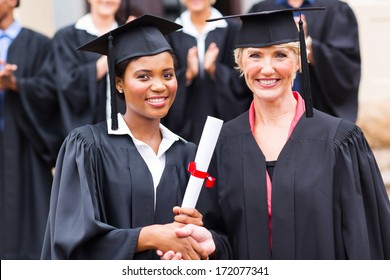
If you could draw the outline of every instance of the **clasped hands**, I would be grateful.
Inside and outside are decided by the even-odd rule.
[[[199,75],[199,67],[198,50],[196,46],[194,46],[188,50],[187,59],[186,82],[189,83],[195,78]],[[205,71],[212,77],[214,77],[216,70],[216,66],[217,58],[219,53],[219,49],[215,43],[211,43],[205,53],[204,62],[203,66]]]
[[[188,208],[173,207],[173,211],[175,215],[174,221],[171,225],[178,241],[180,242],[175,241],[175,237],[173,240],[176,244],[172,244],[173,247],[163,246],[169,250],[162,248],[157,250],[157,254],[164,260],[199,259],[207,259],[215,250],[215,245],[211,234],[203,225],[202,216],[196,209]],[[190,247],[185,246],[181,248],[177,247],[183,241],[189,241]],[[170,243],[167,239],[166,246]]]

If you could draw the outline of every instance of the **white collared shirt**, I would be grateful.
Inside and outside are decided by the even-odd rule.
[[[115,135],[129,135],[132,139],[138,151],[147,165],[153,179],[153,183],[155,192],[159,183],[166,164],[166,151],[172,146],[175,141],[182,139],[177,135],[160,123],[160,129],[162,136],[162,140],[159,147],[157,155],[151,147],[142,141],[135,138],[123,118],[122,114],[118,113],[118,130],[111,130],[111,119],[107,119],[107,124],[108,134]]]
[[[81,30],[83,30],[92,35],[99,36],[103,35],[98,29],[94,23],[92,17],[90,13],[88,13],[78,19],[75,25],[75,28]],[[115,20],[110,30],[112,30],[118,27],[118,24]]]

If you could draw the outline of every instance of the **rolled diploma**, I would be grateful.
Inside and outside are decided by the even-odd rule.
[[[198,146],[197,152],[195,157],[196,169],[200,171],[207,172],[222,126],[223,122],[222,120],[209,116],[208,115],[201,137],[200,142]],[[198,199],[204,180],[191,175],[189,180],[183,200],[182,207],[195,208]]]

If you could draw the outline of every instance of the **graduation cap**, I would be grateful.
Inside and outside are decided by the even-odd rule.
[[[300,47],[301,63],[302,67],[303,97],[305,101],[306,115],[308,117],[312,117],[313,113],[310,84],[310,80],[306,49],[305,36],[303,29],[303,23],[300,17],[298,32],[294,18],[294,12],[298,12],[300,16],[304,11],[325,10],[323,7],[311,7],[307,8],[295,8],[278,10],[266,11],[253,13],[227,16],[208,20],[206,21],[213,21],[230,18],[241,18],[242,24],[236,44],[235,48],[258,47],[264,47],[291,42],[300,42]]]
[[[124,24],[89,42],[79,47],[78,50],[87,51],[96,53],[107,56],[108,62],[110,82],[111,100],[111,107],[112,129],[114,130],[118,129],[117,111],[115,77],[115,65],[122,62],[135,57],[148,56],[155,55],[172,49],[164,36],[183,27],[171,21],[152,15],[146,14]]]

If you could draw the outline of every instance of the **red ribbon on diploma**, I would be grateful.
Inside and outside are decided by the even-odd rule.
[[[204,185],[208,188],[212,188],[214,185],[216,179],[213,177],[209,175],[209,173],[197,170],[196,167],[196,162],[190,162],[188,166],[188,170],[191,174],[193,176],[198,177],[196,178],[206,179],[206,184]]]

